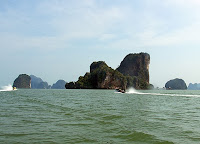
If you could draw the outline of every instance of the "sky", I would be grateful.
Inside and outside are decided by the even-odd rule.
[[[145,52],[149,53],[151,58],[150,65],[150,82],[156,87],[163,87],[167,81],[176,78],[180,78],[184,80],[188,86],[189,83],[200,83],[200,8],[200,0],[101,0],[0,0],[0,63],[1,67],[0,74],[0,86],[4,86],[9,84],[13,84],[14,79],[20,74],[32,74],[41,78],[51,85],[60,79],[67,81],[77,81],[79,76],[83,75],[89,71],[90,64],[95,61],[105,61],[108,65],[114,69],[118,67],[125,56],[130,53],[136,53]]]

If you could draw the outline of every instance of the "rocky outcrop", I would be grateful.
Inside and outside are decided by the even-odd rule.
[[[54,84],[52,85],[51,89],[65,89],[65,84],[67,83],[63,80],[59,80]]]
[[[48,85],[48,83],[43,81],[42,79],[33,75],[30,75],[31,79],[31,88],[34,89],[50,89],[51,87],[52,86]]]
[[[117,71],[112,69],[113,68],[108,67],[106,63],[102,61],[98,61],[100,62],[93,62],[90,67],[90,73],[86,73],[84,76],[80,76],[78,81],[76,82],[74,82],[66,83],[65,87],[68,89],[72,88],[76,88],[95,89],[113,89],[118,88],[125,89],[126,87],[126,78],[121,73]]]
[[[31,88],[33,89],[37,89],[39,84],[40,83],[44,81],[42,79],[37,77],[33,75],[30,75],[31,79]]]
[[[176,79],[171,80],[166,83],[165,86],[166,89],[179,90],[183,90],[187,89],[187,87],[185,81],[181,79],[176,78]]]
[[[200,83],[196,83],[194,84],[190,83],[188,87],[188,90],[200,90]]]
[[[103,61],[93,62],[90,66],[90,72],[85,74],[84,76],[80,76],[78,81],[74,82],[66,83],[65,87],[68,89],[74,88],[78,88],[99,89],[114,89],[116,88],[121,89],[125,89],[129,87],[133,87],[137,89],[148,89],[150,85],[149,82],[149,68],[150,58],[149,54],[145,53],[140,53],[138,54],[131,54],[127,55],[121,63],[119,67],[115,70],[110,67],[104,62]]]
[[[120,65],[117,69],[120,72],[125,76],[126,76],[127,80],[127,87],[133,87],[137,89],[148,89],[149,85],[149,69],[150,59],[150,55],[146,53],[141,53],[137,54],[128,54],[123,60]]]
[[[14,80],[13,87],[20,88],[31,88],[31,77],[29,75],[25,74],[21,74]]]

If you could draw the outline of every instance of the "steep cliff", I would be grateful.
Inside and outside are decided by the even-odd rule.
[[[76,82],[71,82],[66,84],[65,86],[67,89],[70,88],[82,88],[99,89],[115,89],[116,87],[118,88],[125,89],[126,87],[126,79],[122,74],[117,71],[112,69],[113,68],[108,67],[106,63],[102,61],[98,61],[100,62],[93,62],[90,67],[90,73],[86,73],[84,76],[80,76],[78,81]]]
[[[120,72],[124,75],[126,76],[127,80],[127,87],[133,87],[137,89],[148,89],[149,85],[149,69],[150,59],[150,55],[146,53],[141,53],[137,54],[128,54],[123,60],[120,65],[117,69]]]
[[[25,74],[21,74],[14,80],[13,87],[20,88],[31,88],[31,77],[29,75]]]
[[[185,81],[181,79],[176,78],[176,79],[171,80],[166,83],[165,86],[166,89],[179,90],[183,90],[187,89],[187,87]]]
[[[90,72],[85,74],[84,76],[80,76],[77,82],[72,82],[66,83],[65,87],[68,89],[76,89],[80,88],[91,89],[113,89],[117,88],[121,89],[125,89],[129,87],[133,87],[137,89],[148,89],[153,87],[149,84],[149,73],[150,55],[146,53],[140,53],[138,54],[130,54],[125,57],[118,68],[115,70],[110,67],[104,62],[103,61],[93,62],[90,66]]]
[[[51,89],[65,89],[65,84],[67,83],[63,80],[59,80],[54,84],[52,85]]]
[[[126,89],[126,78],[119,72],[115,70],[114,70],[110,67],[108,67],[106,63],[101,61],[98,62],[93,62],[90,67],[90,72],[92,75],[92,81],[96,83],[93,83],[93,84],[96,88],[113,89],[117,87],[122,89]]]

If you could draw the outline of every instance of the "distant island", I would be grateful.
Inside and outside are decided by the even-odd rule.
[[[65,84],[67,83],[63,80],[58,80],[57,82],[52,85],[51,89],[65,89]]]
[[[44,81],[40,78],[33,75],[30,75],[30,76],[26,74],[21,74],[14,80],[13,85],[13,87],[19,88],[23,88],[24,90],[24,88],[35,89],[65,89],[65,84],[67,83],[63,80],[59,80],[55,83],[52,86],[48,84],[48,83]]]
[[[126,56],[121,62],[117,69],[113,69],[106,64],[106,62],[102,61],[93,62],[90,66],[90,72],[86,72],[84,76],[80,76],[76,82],[67,82],[63,80],[59,80],[51,86],[40,78],[33,75],[21,74],[14,80],[13,84],[13,88],[17,88],[40,89],[116,89],[125,90],[130,87],[134,87],[136,89],[154,89],[153,85],[149,83],[149,73],[150,55],[147,53],[134,53],[136,54],[131,53]],[[188,88],[184,80],[177,78],[167,81],[164,88],[164,89],[171,90],[200,90],[200,83],[196,83],[194,84],[190,83]]]
[[[134,54],[129,54],[124,58],[119,67],[115,70],[110,67],[103,61],[93,62],[90,66],[90,72],[87,72],[84,76],[80,76],[77,82],[72,82],[66,83],[65,88],[68,89],[116,89],[114,88],[124,89],[124,90],[129,87],[133,87],[137,89],[148,89],[153,86],[149,84],[149,73],[150,55],[147,53],[136,53]]]
[[[49,83],[43,81],[42,79],[33,75],[30,75],[31,79],[31,88],[34,89],[50,89],[51,87],[52,86],[47,84]]]
[[[193,83],[195,84],[190,83],[188,87],[188,90],[200,90],[200,83]]]
[[[165,88],[171,90],[186,90],[187,88],[187,86],[184,80],[176,78],[176,79],[171,80],[169,81],[165,84]]]
[[[20,88],[31,88],[31,77],[29,75],[25,74],[21,74],[14,80],[13,85],[13,87]]]

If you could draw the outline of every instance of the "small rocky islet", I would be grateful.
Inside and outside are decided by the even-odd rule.
[[[20,88],[42,89],[65,89],[65,84],[67,83],[63,80],[59,80],[55,83],[52,86],[48,84],[48,83],[44,81],[40,78],[33,75],[30,75],[30,76],[26,74],[20,74],[15,80],[13,84],[13,87]]]
[[[184,80],[177,78],[172,80],[171,80],[166,83],[165,86],[166,89],[175,90],[186,90],[187,88],[187,86]]]

